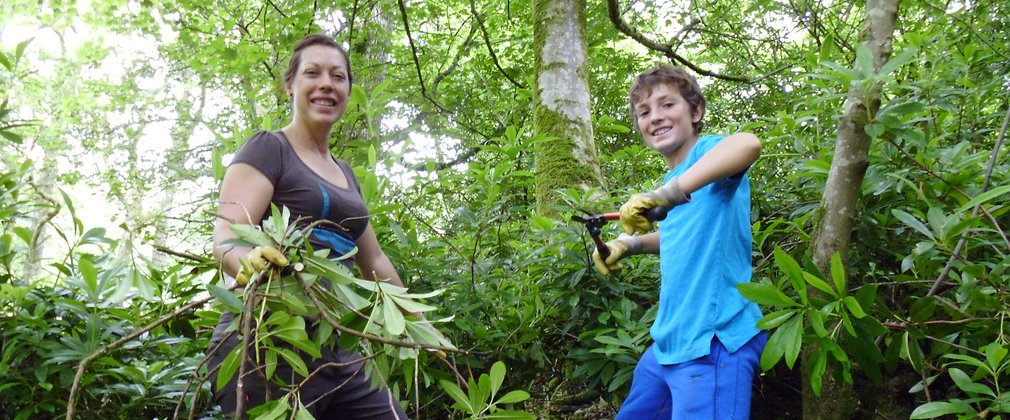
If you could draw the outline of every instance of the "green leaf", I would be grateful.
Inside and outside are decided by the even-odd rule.
[[[468,381],[470,385],[470,390],[469,395],[472,406],[479,411],[483,411],[488,406],[491,388],[490,380],[488,374],[481,374],[477,384],[475,387],[472,380]]]
[[[760,359],[760,363],[762,371],[767,371],[774,367],[783,356],[785,347],[783,342],[784,330],[782,327],[773,332],[763,351]]]
[[[787,367],[792,368],[798,358],[802,345],[803,328],[802,327],[802,317],[795,317],[782,326],[784,337],[783,336],[784,351]]]
[[[997,395],[988,387],[979,383],[975,383],[966,373],[959,369],[951,367],[948,371],[955,384],[962,390],[970,394],[984,394],[993,397]]]
[[[889,75],[897,69],[913,61],[919,49],[912,47],[914,48],[905,48],[897,55],[892,57],[883,65],[881,67],[877,74],[885,75]]]
[[[388,295],[394,303],[405,311],[412,313],[416,313],[429,312],[437,309],[436,307],[418,302],[412,299],[400,297],[401,296]]]
[[[900,210],[892,210],[892,214],[904,223],[934,241],[936,240],[932,232],[918,219],[910,214]]]
[[[222,362],[218,371],[216,386],[217,389],[223,389],[235,374],[239,368],[240,363],[242,346],[237,344],[229,353]]]
[[[446,380],[440,380],[439,382],[441,386],[452,399],[464,409],[464,411],[470,414],[476,414],[470,403],[469,397],[455,384]]]
[[[792,309],[787,309],[774,312],[765,316],[757,322],[757,327],[764,330],[770,330],[784,323],[796,314],[798,310]]]
[[[401,313],[396,305],[388,295],[382,295],[382,305],[384,324],[383,324],[386,331],[395,336],[398,336],[404,332],[405,326],[405,321],[402,313]]]
[[[909,312],[911,320],[915,322],[922,322],[931,318],[933,313],[937,307],[935,298],[930,296],[925,296],[917,299],[911,305]]]
[[[911,414],[909,419],[925,419],[934,418],[950,414],[972,414],[974,413],[964,411],[961,407],[949,402],[931,402],[918,406]]]
[[[265,348],[265,378],[272,378],[275,371],[278,365],[277,361],[278,356],[277,352],[269,348]]]
[[[886,131],[886,127],[882,124],[876,123],[869,123],[864,126],[864,130],[871,138],[875,139],[880,138],[881,135]]]
[[[22,136],[10,130],[5,129],[0,131],[0,136],[4,137],[9,141],[16,144],[22,144],[24,140]]]
[[[320,349],[315,343],[311,341],[306,332],[304,319],[300,316],[290,316],[279,326],[270,331],[269,335],[274,335],[293,345],[312,357],[317,358],[321,357],[321,353]],[[276,312],[273,314],[279,314],[283,312]]]
[[[31,246],[32,239],[33,235],[31,231],[26,228],[19,226],[12,228],[13,231],[26,245]]]
[[[82,256],[78,262],[78,268],[84,281],[85,281],[90,291],[97,291],[97,281],[98,273],[91,260],[90,257]]]
[[[520,390],[516,390],[509,392],[496,402],[499,404],[509,404],[524,401],[530,398],[530,395],[526,391]]]
[[[874,75],[874,67],[872,53],[867,43],[863,42],[858,45],[856,51],[855,70],[859,72],[861,77],[858,79],[868,79]]]
[[[804,296],[806,293],[805,283],[803,281],[803,272],[796,260],[778,246],[776,246],[773,252],[775,261],[776,264],[792,283],[794,288],[800,296]]]
[[[821,47],[819,51],[818,60],[821,61],[829,61],[836,51],[834,37],[832,33],[825,34],[826,35],[821,43]]]
[[[990,373],[993,373],[990,369],[985,363],[980,360],[973,357],[964,355],[956,354],[946,354],[941,357],[957,360],[964,364],[977,367],[982,369]]]
[[[960,206],[957,210],[958,213],[966,212],[967,210],[972,209],[977,205],[983,204],[995,198],[1001,198],[1006,199],[1007,195],[1010,194],[1010,185],[1004,185],[988,191],[979,195]]]
[[[220,302],[227,307],[228,310],[234,313],[239,314],[244,311],[244,306],[241,300],[229,291],[213,284],[208,284],[207,286],[208,292]]]
[[[819,337],[827,337],[829,334],[824,325],[824,314],[820,311],[816,309],[811,309],[806,312],[810,320],[811,326]]]
[[[24,53],[27,46],[34,38],[34,37],[25,40],[17,44],[15,51],[14,58],[14,62],[19,62]]]
[[[215,181],[219,181],[223,180],[225,173],[227,168],[223,165],[223,156],[221,151],[221,147],[212,147],[212,153],[211,160],[212,168],[211,173]]]
[[[737,288],[744,297],[763,306],[778,307],[797,307],[801,306],[772,285],[749,282],[737,284]]]
[[[496,361],[491,368],[490,373],[491,384],[490,385],[490,394],[492,398],[496,395],[501,386],[504,381],[506,370],[505,364],[501,361]]]
[[[838,296],[844,296],[847,294],[846,285],[846,276],[844,266],[841,260],[840,253],[835,251],[831,258],[831,275],[835,286],[839,294]]]
[[[819,349],[814,359],[813,367],[811,373],[811,387],[816,396],[821,396],[821,392],[823,383],[823,375],[825,374],[826,370],[828,355],[823,349]]]
[[[832,297],[839,298],[839,293],[835,290],[825,281],[816,275],[808,272],[803,272],[803,277],[806,282],[810,284],[819,290],[823,292]]]
[[[269,401],[265,405],[270,408],[268,412],[254,417],[257,420],[274,420],[285,419],[290,407],[286,400]],[[274,404],[271,406],[268,404]]]
[[[250,246],[274,246],[273,240],[264,232],[255,226],[242,223],[233,223],[229,225],[230,230],[236,235],[238,239],[245,242]]]
[[[299,355],[293,351],[282,347],[274,347],[275,350],[285,359],[295,372],[302,376],[308,376],[309,372],[305,363]]]
[[[909,361],[915,371],[921,372],[923,367],[923,359],[924,357],[920,347],[915,339],[911,337],[910,333],[907,331],[902,334],[902,343],[901,354],[905,359]]]
[[[852,296],[846,296],[843,301],[844,304],[851,314],[857,319],[862,318],[866,316],[866,314],[861,307],[858,301]]]
[[[1008,353],[1008,349],[997,342],[994,342],[982,347],[982,349],[986,356],[986,362],[992,372],[1000,370],[1000,365]]]

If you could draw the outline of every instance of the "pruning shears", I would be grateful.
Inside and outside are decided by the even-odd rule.
[[[573,215],[570,220],[579,222],[585,225],[602,259],[605,260],[609,257],[611,252],[602,240],[600,236],[603,227],[608,221],[620,220],[620,212],[614,212],[604,213],[595,215],[580,209],[586,216]],[[654,221],[659,221],[664,220],[670,208],[653,207],[642,214],[647,220]]]

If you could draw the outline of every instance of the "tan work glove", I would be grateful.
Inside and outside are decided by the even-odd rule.
[[[235,278],[237,284],[241,286],[245,286],[253,274],[259,272],[268,267],[268,264],[272,264],[278,268],[285,268],[289,263],[287,257],[276,248],[265,246],[257,246],[246,255],[240,262],[241,266],[239,272]]]
[[[646,233],[652,230],[652,222],[643,215],[651,209],[658,207],[668,210],[676,206],[690,201],[690,197],[684,194],[680,187],[677,177],[675,177],[663,186],[652,191],[633,195],[620,209],[621,225],[627,234],[640,233]]]
[[[602,259],[598,249],[594,251],[592,257],[597,271],[604,275],[608,275],[613,271],[619,270],[623,267],[619,262],[620,259],[637,254],[641,251],[641,243],[638,237],[633,236],[622,233],[618,238],[608,242],[604,245],[610,250],[610,254],[606,260]]]

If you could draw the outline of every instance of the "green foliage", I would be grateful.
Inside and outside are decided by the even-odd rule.
[[[959,365],[975,369],[974,374],[970,375],[958,367],[948,367],[947,372],[958,389],[969,397],[968,399],[953,398],[947,401],[930,402],[919,406],[912,413],[910,418],[916,419],[933,418],[955,413],[961,418],[974,418],[985,417],[990,413],[1010,413],[1010,391],[1002,391],[1000,377],[1010,371],[1010,362],[1007,358],[1008,350],[1005,344],[994,342],[980,348],[979,354],[983,359],[961,354],[951,353],[942,356],[946,359],[954,359],[945,366]],[[995,389],[987,385],[993,384]]]
[[[656,316],[657,306],[653,306],[638,318],[634,317],[640,310],[637,304],[626,298],[621,298],[616,308],[601,313],[597,318],[598,323],[607,327],[587,330],[579,335],[586,347],[576,348],[570,355],[578,363],[572,374],[573,378],[585,380],[589,388],[605,386],[608,392],[614,392],[629,385],[639,358],[651,342],[649,330]]]
[[[188,275],[180,265],[161,270],[129,268],[109,253],[120,243],[93,231],[77,239],[79,245],[58,268],[65,278],[53,284],[0,284],[0,362],[0,386],[4,396],[0,401],[0,414],[5,418],[60,417],[66,409],[68,393],[73,384],[76,364],[110,343],[133,332],[195,296],[198,290],[175,280]],[[208,337],[196,335],[193,318],[189,316],[176,319],[128,342],[114,351],[98,358],[80,380],[84,390],[79,405],[87,418],[131,418],[159,416],[179,408],[196,409],[199,402],[193,398],[193,384]],[[139,280],[166,284],[165,294],[172,297],[171,301],[141,299],[137,288],[131,286]],[[195,389],[204,402],[208,400],[209,384]],[[132,300],[133,305],[122,305],[125,300]]]
[[[760,360],[762,370],[769,370],[784,357],[788,368],[793,368],[800,354],[805,339],[815,352],[811,367],[811,384],[815,393],[820,395],[822,379],[830,362],[848,382],[852,381],[852,359],[880,360],[882,356],[873,343],[876,338],[886,332],[878,320],[867,316],[866,310],[872,308],[876,300],[876,286],[863,287],[854,295],[849,295],[844,268],[837,253],[832,257],[830,281],[813,268],[803,269],[794,258],[777,246],[774,252],[775,264],[783,275],[777,282],[744,283],[737,286],[743,296],[761,305],[769,311],[757,324],[760,329],[773,330]],[[786,292],[794,293],[799,302],[786,294]],[[849,337],[840,335],[843,329]]]
[[[453,407],[469,415],[469,419],[535,419],[536,417],[528,413],[504,409],[512,404],[527,400],[530,396],[527,392],[519,390],[511,391],[496,399],[498,393],[504,381],[506,370],[505,364],[499,361],[493,364],[489,374],[481,374],[477,382],[470,378],[467,383],[467,393],[453,382],[445,380],[440,381],[440,385],[453,400]]]

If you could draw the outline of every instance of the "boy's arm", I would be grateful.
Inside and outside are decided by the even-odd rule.
[[[652,232],[647,234],[641,235],[638,236],[641,244],[641,248],[640,253],[647,254],[659,254],[659,232]]]
[[[689,201],[691,193],[714,181],[743,173],[760,155],[761,147],[760,140],[752,133],[738,133],[726,137],[712,148],[685,172],[656,190],[633,195],[621,208],[621,224],[625,231],[630,234],[635,232],[644,233],[652,229],[652,222],[646,219],[642,214],[656,207],[668,209]]]
[[[679,182],[680,187],[684,194],[689,196],[693,192],[714,181],[742,173],[761,155],[761,141],[752,133],[737,133],[727,137],[714,146],[691,167],[675,180]]]

